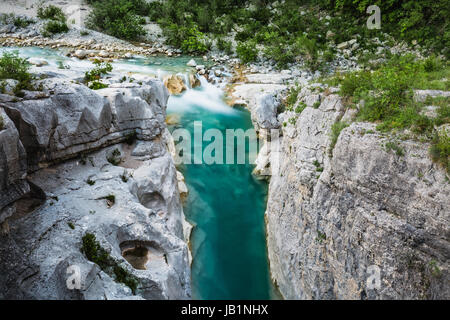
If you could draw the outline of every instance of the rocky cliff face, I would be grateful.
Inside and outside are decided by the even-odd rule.
[[[182,299],[190,298],[190,277],[189,252],[186,241],[190,228],[185,221],[178,186],[180,178],[167,147],[173,144],[164,122],[168,91],[159,80],[143,79],[140,84],[126,83],[111,84],[109,88],[94,91],[60,75],[49,72],[47,79],[38,81],[35,86],[43,88],[40,92],[25,92],[24,98],[13,98],[8,95],[0,95],[0,112],[4,124],[0,131],[0,221],[2,228],[0,239],[0,288],[0,299]],[[88,233],[94,234],[101,247],[106,250],[117,268],[112,272],[88,260],[82,250],[82,238]],[[81,286],[73,290],[67,285],[69,277],[78,274]],[[137,281],[137,288],[124,285],[123,276],[131,277]]]
[[[428,145],[412,140],[398,141],[399,147],[404,151],[399,155],[385,146],[392,138],[376,132],[374,124],[355,122],[341,132],[336,144],[332,151],[330,133],[333,124],[341,119],[350,120],[354,111],[345,109],[341,99],[330,91],[320,93],[304,88],[298,100],[309,106],[299,114],[289,111],[278,116],[282,129],[279,172],[271,177],[266,215],[269,258],[272,277],[286,299],[450,299],[449,272],[450,245],[449,240],[450,186],[445,171],[432,162],[428,154]],[[376,269],[380,270],[379,284],[376,280]]]

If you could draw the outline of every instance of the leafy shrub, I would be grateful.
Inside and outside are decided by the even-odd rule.
[[[4,52],[0,60],[0,79],[13,79],[21,81],[30,81],[32,77],[28,71],[30,66],[26,59],[20,58],[17,51],[13,52]]]
[[[66,22],[64,22],[56,20],[50,20],[44,24],[42,31],[43,36],[48,37],[49,37],[55,34],[68,32],[69,30],[68,26],[67,26]]]
[[[1,114],[0,116],[0,131],[3,130],[5,125],[4,124],[4,120]]]
[[[382,31],[391,33],[398,38],[408,40],[417,40],[419,44],[440,50],[443,50],[447,57],[450,53],[450,35],[447,28],[449,12],[448,1],[423,0],[419,1],[409,0],[398,1],[370,0],[326,0],[320,3],[325,8],[334,11],[338,11],[351,18],[359,16],[365,12],[366,8],[370,5],[375,5],[379,6],[383,15]]]
[[[0,80],[10,79],[14,79],[19,81],[14,89],[14,93],[18,96],[23,95],[22,90],[32,90],[34,89],[31,82],[33,80],[33,76],[29,72],[29,64],[26,59],[20,58],[17,52],[4,52],[0,60]]]
[[[13,24],[18,28],[24,28],[28,26],[33,23],[33,20],[25,18],[19,17],[14,17],[13,20]]]
[[[98,90],[106,88],[108,88],[108,85],[98,81],[93,81],[89,86],[90,89],[94,90]]]
[[[89,88],[93,90],[97,90],[101,89],[106,88],[109,86],[99,81],[103,75],[105,75],[112,71],[112,65],[109,63],[105,63],[97,60],[93,63],[96,67],[89,71],[85,72],[85,82],[89,84]]]
[[[232,43],[229,41],[224,40],[223,38],[219,37],[217,40],[216,45],[217,43],[217,48],[222,51],[226,53],[227,54],[232,54],[233,52],[232,47]]]
[[[256,61],[258,56],[258,52],[256,48],[256,43],[252,41],[248,41],[246,42],[242,42],[237,45],[236,51],[239,58],[243,63],[247,63],[251,62]]]
[[[41,32],[45,37],[49,37],[55,34],[69,31],[66,21],[66,17],[61,8],[57,7],[53,5],[50,5],[46,7],[40,5],[38,9],[37,16],[41,19],[50,20],[45,23]]]
[[[53,5],[46,6],[48,7],[40,6],[38,7],[37,14],[38,18],[43,19],[47,19],[54,20],[62,22],[66,22],[66,17],[62,9]]]
[[[294,50],[296,54],[300,54],[304,58],[306,65],[314,71],[318,69],[320,65],[318,53],[319,49],[315,39],[310,39],[305,36],[301,36],[296,39],[294,46],[295,48]]]
[[[197,52],[198,53],[202,53],[207,51],[206,40],[204,34],[198,30],[196,26],[191,26],[186,32],[186,38],[183,40],[181,45],[181,49],[186,52],[191,53]]]
[[[146,6],[144,5],[144,1],[110,0],[105,0],[103,1],[91,1],[93,9],[87,20],[87,26],[93,29],[101,31],[116,37],[128,40],[136,40],[147,33],[141,25],[146,22],[144,18],[138,15],[138,13],[142,14],[146,12]]]

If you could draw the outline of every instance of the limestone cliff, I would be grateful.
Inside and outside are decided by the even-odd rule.
[[[26,91],[23,98],[0,95],[0,113],[4,122],[0,132],[0,221],[2,228],[0,239],[0,299],[185,299],[190,297],[190,277],[189,252],[186,242],[187,231],[178,186],[180,179],[167,146],[173,143],[164,122],[168,91],[160,81],[146,77],[139,83],[110,83],[109,88],[93,91],[54,69],[44,80],[38,80],[35,85],[40,91]],[[83,250],[83,236],[93,233],[100,245],[110,256],[110,268],[104,268],[88,260]],[[73,289],[66,283],[75,269],[79,271],[81,287]],[[127,284],[126,277],[134,279],[137,283],[136,288]]]
[[[268,248],[271,274],[285,299],[450,299],[449,275],[450,241],[449,235],[450,205],[450,186],[446,171],[431,161],[426,144],[410,139],[396,141],[403,152],[397,153],[385,146],[392,138],[389,134],[383,135],[375,130],[375,124],[354,122],[341,132],[335,146],[331,146],[330,132],[333,124],[343,119],[350,122],[355,110],[346,110],[339,96],[334,94],[335,90],[321,90],[314,92],[314,88],[304,88],[301,92],[297,103],[304,102],[308,106],[300,113],[286,112],[277,116],[282,128],[279,172],[271,176],[266,216]],[[367,286],[374,266],[380,270],[379,286]]]

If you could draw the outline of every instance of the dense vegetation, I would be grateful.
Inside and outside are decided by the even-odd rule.
[[[44,36],[49,37],[55,34],[69,31],[69,29],[66,21],[66,17],[61,8],[57,7],[53,5],[45,6],[41,6],[38,8],[37,15],[39,19],[47,20],[44,25],[42,32]]]
[[[142,0],[88,0],[94,7],[90,25],[118,37],[133,40],[146,33],[139,23],[144,23],[143,16],[159,23],[163,30],[169,44],[191,53],[202,53],[214,46],[231,54],[233,47],[230,35],[234,35],[237,45],[235,49],[242,60],[248,62],[256,60],[260,50],[263,57],[272,59],[281,67],[286,67],[288,63],[301,59],[312,69],[320,68],[324,63],[333,59],[333,50],[327,43],[330,39],[336,43],[348,40],[358,34],[362,40],[362,46],[372,50],[374,46],[363,40],[375,37],[383,39],[384,33],[388,33],[402,40],[412,41],[449,56],[450,34],[448,23],[450,8],[447,1],[382,0],[287,0],[282,3],[271,0],[174,0],[158,1],[147,3]],[[381,8],[382,19],[381,30],[370,30],[365,27],[368,16],[365,9],[374,3]]]
[[[98,30],[116,37],[129,40],[136,40],[141,36],[145,35],[145,31],[142,25],[145,24],[145,20],[142,16],[148,11],[146,9],[148,5],[145,0],[87,0],[88,3],[92,4],[93,10],[89,17],[88,16],[87,26],[95,30]]]

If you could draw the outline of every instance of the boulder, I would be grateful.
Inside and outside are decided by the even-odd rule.
[[[48,63],[46,60],[38,58],[32,58],[28,59],[28,61],[29,63],[38,67],[44,66],[49,64]]]
[[[166,86],[170,94],[174,94],[175,95],[180,94],[187,89],[182,78],[180,76],[174,75],[170,75],[165,77],[163,81],[165,86]]]
[[[197,65],[197,64],[194,59],[191,59],[187,64],[187,66],[192,67],[196,67]]]
[[[255,119],[256,123],[257,123],[259,128],[266,129],[275,129],[280,127],[279,123],[277,119],[277,110],[280,104],[280,102],[274,95],[270,94],[266,94],[257,98],[257,102],[256,107],[252,115]]]
[[[79,59],[85,59],[87,57],[88,53],[86,51],[82,50],[76,50],[73,54],[73,56]]]

